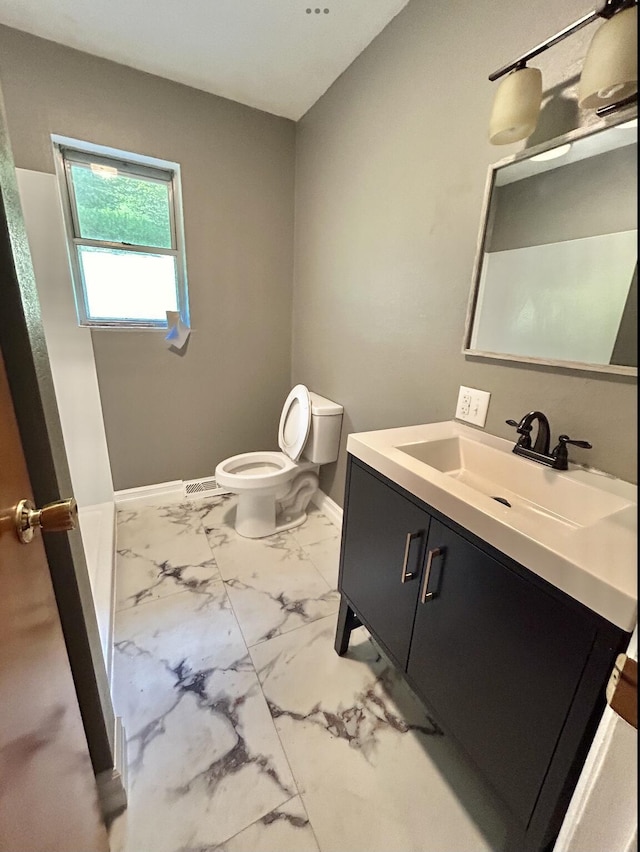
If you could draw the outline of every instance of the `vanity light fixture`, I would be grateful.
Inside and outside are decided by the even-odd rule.
[[[624,9],[609,19],[596,31],[588,50],[581,75],[579,91],[579,107],[587,109],[594,109],[616,103],[637,92],[637,5]]]
[[[517,59],[489,75],[490,82],[505,77],[497,90],[490,122],[489,137],[492,144],[506,144],[526,138],[533,132],[537,123],[542,95],[541,72],[537,69],[528,68],[526,63],[533,58],[594,21],[606,19],[593,38],[584,63],[579,92],[579,107],[594,110],[600,117],[637,101],[637,0],[601,0],[597,8],[535,47]],[[537,72],[537,82],[531,72]]]
[[[542,75],[539,69],[527,67],[523,64],[504,78],[499,86],[494,100],[489,127],[489,136],[492,144],[507,144],[528,137],[536,127],[542,99]]]
[[[534,156],[530,157],[531,162],[542,162],[555,159],[566,155],[571,149],[571,143],[566,143]]]

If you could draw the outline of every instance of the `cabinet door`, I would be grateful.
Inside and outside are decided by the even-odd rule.
[[[460,742],[515,815],[526,825],[533,809],[595,635],[590,619],[515,573],[436,520],[432,521],[427,547],[434,554],[425,603],[418,603],[408,669],[412,682],[446,727]]]
[[[343,534],[340,588],[403,670],[406,666],[430,516],[394,490],[357,465],[351,462],[351,468],[346,527]]]

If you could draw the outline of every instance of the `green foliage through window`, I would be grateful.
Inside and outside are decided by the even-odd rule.
[[[168,182],[147,179],[109,170],[92,169],[89,165],[73,163],[71,167],[80,237],[86,239],[172,249],[169,186]]]

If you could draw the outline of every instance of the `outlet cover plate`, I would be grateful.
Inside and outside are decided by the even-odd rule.
[[[460,387],[455,415],[456,418],[484,428],[486,420],[489,402],[491,394],[489,392],[463,386]]]

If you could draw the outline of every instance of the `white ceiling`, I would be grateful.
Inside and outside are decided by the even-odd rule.
[[[302,116],[409,0],[0,0],[0,22],[17,29],[279,115],[296,120]]]

